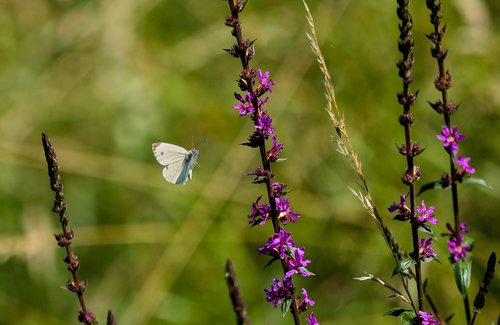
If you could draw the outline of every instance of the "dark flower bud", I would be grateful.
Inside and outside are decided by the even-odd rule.
[[[406,144],[401,145],[401,147],[398,147],[398,149],[399,153],[405,156],[415,157],[416,156],[423,152],[424,150],[425,149],[421,148],[419,144],[415,142],[416,143],[412,143],[411,148],[411,150],[408,150]]]
[[[64,260],[68,265],[67,267],[69,271],[74,272],[79,268],[79,262],[78,257],[73,255],[74,256],[68,257],[67,256]]]
[[[90,324],[96,320],[96,317],[89,311],[85,311],[80,310],[78,316],[78,320],[82,323],[86,324]]]
[[[412,126],[414,123],[414,117],[411,113],[407,113],[402,115],[399,117],[399,122],[402,126],[406,126],[407,125]]]
[[[88,285],[84,282],[80,282],[78,283],[72,280],[70,280],[69,282],[68,280],[66,287],[69,291],[77,293],[83,293],[85,290],[87,286]]]
[[[445,76],[441,76],[436,79],[435,82],[435,86],[437,90],[442,91],[449,89],[451,86],[451,76],[447,70]]]
[[[56,213],[60,213],[62,211],[62,207],[58,204],[56,203],[58,202],[55,202],[54,207],[53,206],[52,211]]]
[[[249,61],[253,59],[255,55],[255,48],[253,42],[252,43],[246,50],[246,56]]]
[[[415,165],[412,171],[408,170],[406,171],[402,177],[402,180],[404,184],[409,185],[413,183],[419,179],[421,175],[420,168],[419,166]]]
[[[441,184],[443,188],[447,188],[447,187],[451,186],[452,182],[452,178],[450,174],[446,173],[441,177]]]
[[[450,103],[452,102],[448,103],[446,107],[446,111],[447,111],[449,115],[451,115],[456,111],[457,111],[460,106],[460,104]]]
[[[414,105],[413,104],[416,100],[419,91],[418,90],[415,92],[410,92],[409,94],[408,101],[410,105]]]
[[[240,1],[242,0],[237,0],[235,5],[236,9],[238,12],[242,12],[244,9],[248,1],[249,0],[247,0],[244,2]]]
[[[73,229],[70,228],[66,230],[65,237],[66,239],[71,240],[74,236],[74,234]]]
[[[239,24],[238,18],[233,16],[230,16],[226,18],[225,23],[226,26],[233,27],[237,26],[238,22]]]
[[[237,44],[235,44],[229,49],[224,49],[227,53],[236,58],[239,58],[239,48]]]
[[[255,132],[251,134],[248,138],[248,142],[244,143],[241,144],[244,145],[254,148],[255,148],[259,147],[263,142],[264,140],[262,136],[259,132],[255,131]]]
[[[66,247],[70,245],[71,244],[71,240],[66,238],[63,234],[55,234],[55,236],[58,246],[62,247]]]
[[[488,286],[491,282],[493,278],[495,272],[496,258],[496,253],[494,252],[493,251],[490,255],[487,265],[487,268],[483,278],[483,282],[485,286]]]
[[[433,103],[429,102],[428,102],[429,104],[437,113],[442,114],[444,112],[444,108],[443,104],[441,100],[437,100],[437,101]]]
[[[474,309],[479,310],[483,308],[485,304],[485,296],[487,292],[487,289],[486,291],[480,290],[477,294],[474,300],[473,307],[474,305]]]
[[[108,310],[107,319],[107,320],[106,324],[109,325],[117,325],[114,314],[113,314],[112,310]]]

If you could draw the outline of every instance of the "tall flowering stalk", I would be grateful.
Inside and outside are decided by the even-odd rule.
[[[449,157],[449,173],[445,173],[439,182],[434,182],[444,189],[451,187],[451,198],[453,210],[453,222],[446,225],[449,232],[448,246],[450,254],[449,260],[453,267],[456,283],[462,295],[467,324],[471,323],[471,314],[468,295],[472,263],[472,256],[470,252],[472,248],[472,239],[466,235],[470,230],[466,227],[466,223],[461,221],[459,209],[458,190],[457,184],[475,173],[475,169],[469,165],[471,158],[458,155],[459,149],[459,142],[465,139],[464,135],[460,133],[457,126],[451,124],[451,116],[460,106],[450,101],[448,95],[448,90],[451,86],[451,75],[445,68],[444,62],[448,53],[447,49],[442,46],[442,42],[445,32],[445,27],[441,25],[441,1],[427,0],[426,4],[430,12],[430,21],[434,28],[433,32],[427,36],[431,43],[431,56],[436,59],[438,70],[438,77],[434,80],[435,88],[441,93],[441,99],[429,104],[434,111],[443,116],[444,124],[441,129],[441,133],[437,135],[437,139],[443,142],[443,147]]]
[[[63,231],[55,236],[58,246],[65,249],[66,255],[64,261],[67,265],[67,269],[71,274],[71,278],[66,285],[67,290],[75,293],[78,298],[80,306],[80,310],[78,314],[78,320],[82,323],[88,325],[93,324],[97,324],[94,314],[87,308],[83,294],[86,289],[87,285],[86,281],[79,281],[77,273],[80,265],[79,259],[74,253],[71,246],[74,235],[73,231],[69,226],[69,218],[66,212],[67,207],[65,201],[63,190],[63,185],[60,178],[59,168],[55,151],[49,138],[46,133],[42,133],[42,142],[48,167],[48,171],[51,189],[55,192],[55,197],[54,204],[52,211],[58,214],[60,223]],[[108,311],[108,324],[115,324],[115,320],[111,311]]]
[[[421,250],[419,246],[419,240],[418,231],[420,227],[425,226],[427,221],[435,224],[434,219],[428,219],[433,211],[433,207],[427,209],[423,201],[420,209],[416,203],[416,198],[415,183],[420,177],[420,167],[414,163],[414,157],[420,154],[422,150],[418,144],[412,141],[411,132],[411,128],[414,124],[414,117],[411,112],[411,107],[414,103],[418,93],[410,91],[410,85],[413,80],[413,75],[411,69],[414,62],[413,49],[414,43],[412,35],[413,22],[409,9],[409,0],[398,0],[397,14],[400,21],[399,29],[400,33],[398,43],[398,47],[403,57],[398,63],[399,75],[402,80],[403,86],[403,90],[397,95],[398,101],[403,106],[403,113],[399,118],[399,122],[404,128],[405,143],[399,147],[399,152],[406,157],[407,168],[402,177],[403,183],[407,185],[409,193],[401,196],[399,207],[400,214],[394,219],[404,221],[410,220],[411,225],[411,229],[413,248],[409,265],[415,264],[415,279],[417,288],[418,302],[418,311],[424,311],[424,302],[423,287],[421,271]],[[396,211],[394,203],[389,209],[390,213]],[[406,205],[406,200],[409,200],[410,205],[409,209]],[[417,216],[417,210],[421,215]]]
[[[309,307],[314,305],[314,301],[309,298],[306,289],[301,289],[302,298],[297,298],[297,290],[294,285],[292,275],[307,277],[314,274],[305,269],[311,262],[304,257],[305,250],[304,246],[298,247],[292,238],[292,234],[285,231],[284,226],[289,222],[295,223],[300,215],[291,209],[289,199],[286,195],[286,185],[272,180],[276,176],[272,173],[271,165],[280,161],[280,154],[283,149],[283,144],[279,142],[273,126],[271,117],[264,107],[269,98],[263,96],[271,92],[275,82],[270,79],[270,73],[251,68],[249,62],[255,56],[254,41],[243,39],[239,15],[244,9],[247,2],[239,0],[228,0],[231,15],[226,18],[226,25],[232,28],[232,35],[236,38],[236,42],[227,52],[234,57],[240,59],[243,69],[238,80],[238,85],[244,95],[235,93],[236,104],[232,107],[238,110],[241,117],[248,117],[253,122],[254,130],[245,145],[259,150],[262,165],[247,174],[254,177],[253,184],[265,184],[266,190],[267,202],[261,202],[264,195],[260,195],[252,205],[251,211],[248,217],[250,226],[262,226],[271,221],[275,233],[268,239],[267,243],[258,249],[259,254],[267,255],[272,258],[269,264],[276,261],[280,261],[284,276],[280,279],[274,279],[270,289],[265,289],[266,298],[275,308],[280,304],[284,316],[288,311],[292,314],[295,324],[301,324],[301,313],[305,312]],[[318,324],[313,312],[309,316],[304,318],[309,324]],[[272,147],[267,149],[268,142],[272,142]]]

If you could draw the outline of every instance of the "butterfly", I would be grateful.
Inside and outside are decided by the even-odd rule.
[[[176,184],[184,184],[192,178],[192,170],[196,164],[196,160],[199,154],[199,149],[194,148],[189,151],[179,146],[172,144],[159,142],[161,143],[152,143],[152,150],[157,160],[161,165],[165,166],[163,170],[163,176],[169,183]]]

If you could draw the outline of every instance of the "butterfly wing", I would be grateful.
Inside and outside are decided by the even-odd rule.
[[[158,162],[165,167],[163,170],[163,177],[169,182],[173,184],[182,184],[186,182],[187,178],[184,176],[180,177],[184,170],[185,162],[189,152],[185,149],[179,146],[171,144],[165,143],[153,143],[152,148],[153,152]]]

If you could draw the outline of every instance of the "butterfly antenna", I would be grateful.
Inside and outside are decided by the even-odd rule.
[[[204,140],[198,143],[196,147],[197,147],[201,144],[205,142],[207,142],[208,139],[204,139]]]

